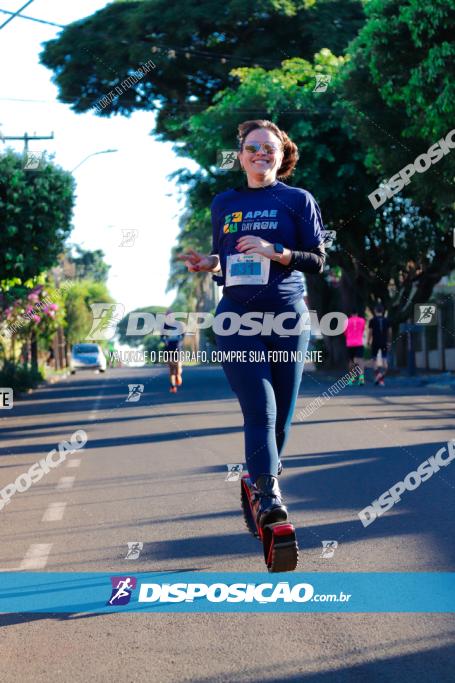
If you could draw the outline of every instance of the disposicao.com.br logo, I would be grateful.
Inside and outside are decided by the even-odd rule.
[[[170,570],[117,575],[101,572],[4,571],[2,575],[2,589],[0,593],[0,613],[20,613],[29,612],[50,613],[135,613],[139,614],[180,613],[254,613],[373,612],[434,612],[455,613],[455,573],[443,572],[294,572],[275,576],[265,572],[182,572]]]
[[[311,601],[320,602],[348,602],[351,596],[342,591],[338,594],[315,594],[313,586],[309,583],[298,583],[292,586],[287,582],[272,583],[266,582],[260,584],[239,582],[229,584],[221,582],[209,583],[195,583],[178,582],[174,583],[142,583],[139,588],[138,603],[192,603],[196,600],[203,599],[211,603],[258,603],[262,604],[283,602],[288,603],[302,603]]]

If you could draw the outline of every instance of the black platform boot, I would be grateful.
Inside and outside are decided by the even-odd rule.
[[[288,518],[286,507],[282,504],[281,493],[279,487],[277,478],[271,475],[264,474],[259,476],[255,483],[257,494],[259,501],[259,509],[257,515],[257,524],[262,527],[267,524],[286,521]]]

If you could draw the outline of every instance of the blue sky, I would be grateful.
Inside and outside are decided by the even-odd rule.
[[[74,172],[77,196],[73,221],[74,229],[69,240],[88,249],[102,249],[111,268],[108,284],[115,301],[124,304],[126,311],[139,306],[170,304],[175,294],[165,292],[169,269],[170,252],[178,233],[178,218],[183,206],[178,198],[175,184],[166,179],[169,174],[185,165],[193,169],[197,166],[175,155],[170,144],[155,141],[150,134],[153,124],[152,113],[139,112],[128,118],[117,116],[108,119],[98,117],[91,113],[75,114],[68,106],[57,101],[57,87],[51,82],[52,72],[39,64],[38,57],[44,42],[58,36],[60,29],[16,17],[0,31],[0,75],[2,86],[0,96],[0,129],[4,135],[49,135],[54,132],[54,140],[30,142],[29,149],[35,151],[46,150],[55,155],[55,162],[68,170],[74,169],[88,154],[107,149],[118,149],[116,153],[98,155],[87,160]],[[23,14],[64,25],[93,13],[108,4],[105,0],[35,0]],[[123,229],[139,230],[133,247],[120,247]],[[25,0],[2,0],[1,9],[15,11],[25,4]],[[23,142],[7,142],[16,151],[23,151]],[[8,16],[0,13],[1,24]],[[0,142],[0,150],[5,149],[5,144]]]

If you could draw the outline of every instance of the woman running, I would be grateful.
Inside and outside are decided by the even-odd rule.
[[[298,160],[297,147],[282,130],[270,121],[254,120],[239,125],[239,160],[248,180],[244,186],[216,195],[211,205],[213,234],[212,253],[206,256],[191,249],[177,258],[184,260],[189,272],[210,271],[219,285],[224,285],[223,296],[218,305],[215,315],[228,314],[240,316],[254,312],[263,318],[264,324],[258,333],[251,334],[250,324],[236,333],[216,334],[218,349],[222,351],[247,351],[247,357],[254,351],[254,362],[224,362],[223,368],[232,389],[239,399],[244,421],[245,457],[250,477],[256,488],[259,501],[258,524],[263,525],[287,520],[287,511],[282,502],[277,476],[281,471],[281,457],[288,437],[303,370],[304,360],[310,334],[307,308],[304,302],[304,279],[302,273],[322,273],[325,255],[321,232],[323,226],[319,207],[310,193],[303,189],[290,187],[279,180],[290,176]],[[288,360],[272,360],[269,352],[288,352]]]
[[[351,376],[349,382],[350,386],[355,384],[357,374],[358,372],[358,383],[361,387],[365,384],[364,367],[364,334],[366,322],[364,318],[359,315],[356,310],[353,310],[348,319],[347,326],[345,330],[346,345],[349,359],[349,372]]]

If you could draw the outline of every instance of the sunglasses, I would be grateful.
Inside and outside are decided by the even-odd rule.
[[[274,154],[278,152],[282,149],[280,145],[272,142],[266,142],[262,143],[258,142],[249,142],[244,145],[244,150],[250,153],[256,153],[262,148],[265,153],[270,154]]]

